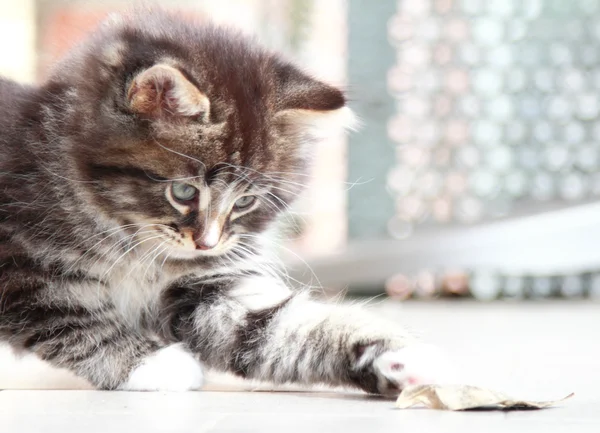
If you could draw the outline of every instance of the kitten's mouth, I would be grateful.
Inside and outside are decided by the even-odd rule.
[[[157,241],[166,245],[169,249],[165,252],[170,258],[189,259],[211,256],[220,256],[225,254],[232,249],[235,240],[235,236],[221,236],[217,243],[209,246],[201,245],[194,239],[194,235],[191,230],[181,229],[175,224],[157,226],[157,230],[161,236]]]
[[[196,248],[194,249],[181,247],[180,245],[172,244],[168,252],[169,257],[179,259],[193,259],[201,257],[215,257],[224,255],[232,249],[228,241],[227,243],[217,245],[216,247],[209,249],[200,249]]]

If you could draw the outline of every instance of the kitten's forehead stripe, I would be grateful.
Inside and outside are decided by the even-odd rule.
[[[221,235],[221,229],[220,225],[218,221],[212,221],[208,226],[205,231],[203,235],[203,239],[206,244],[211,246],[215,246],[218,242]]]
[[[198,204],[200,211],[204,211],[203,212],[207,211],[212,201],[212,190],[213,189],[208,186],[204,185],[199,188],[199,197]]]

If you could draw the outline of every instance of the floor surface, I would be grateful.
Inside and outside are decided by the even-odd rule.
[[[600,432],[600,304],[571,302],[543,303],[506,303],[484,304],[457,302],[443,302],[431,304],[384,302],[372,307],[381,315],[385,315],[419,332],[425,339],[442,347],[460,370],[465,383],[491,387],[519,398],[550,400],[575,392],[575,397],[554,408],[537,411],[507,412],[448,412],[423,409],[397,410],[391,401],[349,392],[285,392],[215,377],[208,392],[172,393],[143,393],[103,392],[86,390],[66,391],[5,390],[0,392],[0,432],[12,433],[139,432],[381,432],[550,432]],[[38,371],[31,370],[25,382],[32,384]],[[23,369],[16,369],[12,377],[25,374]],[[6,378],[5,364],[0,364]]]

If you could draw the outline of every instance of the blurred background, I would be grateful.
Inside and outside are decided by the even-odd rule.
[[[327,293],[371,296],[385,293],[397,299],[436,300],[442,298],[490,300],[509,299],[526,301],[550,298],[600,298],[600,121],[600,1],[588,0],[165,0],[157,3],[235,27],[257,36],[269,47],[283,51],[321,79],[347,89],[353,108],[364,123],[360,131],[321,144],[309,189],[289,218],[289,236],[279,244],[282,256],[292,269],[290,278],[324,289]],[[132,5],[130,1],[102,0],[0,0],[0,74],[27,82],[42,81],[50,65],[108,14]]]

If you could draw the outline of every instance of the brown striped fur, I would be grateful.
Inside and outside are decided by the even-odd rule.
[[[189,22],[159,10],[127,14],[110,20],[55,67],[49,78],[38,86],[25,86],[0,78],[0,337],[19,351],[28,351],[57,366],[69,369],[103,389],[189,389],[201,386],[200,360],[212,367],[263,380],[358,386],[370,392],[395,393],[402,385],[402,378],[381,371],[378,356],[403,347],[410,338],[402,331],[375,320],[360,309],[319,304],[291,291],[279,281],[261,251],[264,234],[303,188],[312,145],[329,115],[345,111],[345,97],[339,90],[314,79],[285,60],[233,31]],[[175,184],[182,182],[197,189],[191,199],[176,198]]]

